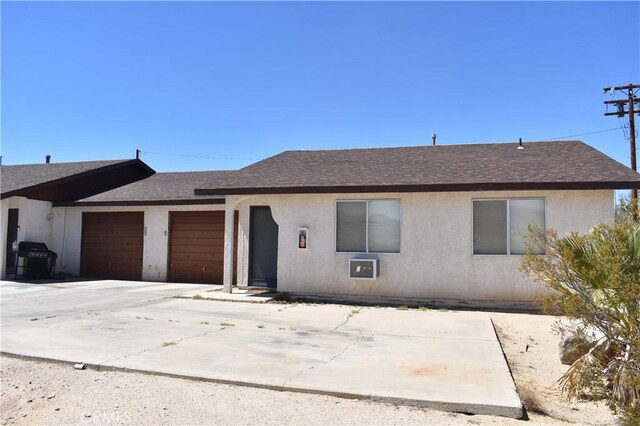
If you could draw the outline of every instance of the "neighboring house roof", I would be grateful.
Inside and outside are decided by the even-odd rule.
[[[55,202],[76,200],[83,198],[146,178],[152,175],[156,172],[138,158],[131,160],[122,160],[33,164],[0,166],[0,190],[2,199],[14,196],[23,196],[28,198]]]
[[[185,172],[157,173],[150,177],[112,190],[70,203],[58,203],[57,205],[138,205],[216,204],[224,204],[224,196],[194,196],[194,188],[217,180],[231,172],[225,171],[206,171],[204,172]]]
[[[524,142],[524,149],[518,149],[518,143],[503,143],[360,149],[305,151],[288,151],[212,180],[209,184],[196,187],[197,195],[212,195],[266,193],[344,193],[367,192],[408,192],[551,189],[623,189],[640,188],[640,175],[595,149],[579,141],[556,141],[552,142]]]

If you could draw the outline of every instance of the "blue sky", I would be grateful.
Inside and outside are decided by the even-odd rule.
[[[604,116],[602,87],[640,82],[640,2],[471,2],[343,3],[291,2],[229,3],[107,2],[1,2],[2,155],[4,164],[41,162],[48,153],[56,162],[133,157],[138,147],[144,160],[158,171],[233,169],[288,149],[317,149],[431,144],[431,133],[437,133],[439,144],[547,139],[619,127],[618,118]],[[577,137],[628,165],[630,147],[621,129]],[[241,159],[196,158],[150,154],[154,152]]]

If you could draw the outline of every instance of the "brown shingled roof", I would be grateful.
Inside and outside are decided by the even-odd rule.
[[[0,185],[2,194],[63,178],[68,177],[103,167],[121,163],[130,160],[108,160],[106,161],[68,162],[64,163],[47,163],[16,165],[4,165],[0,167],[1,173],[1,178]]]
[[[621,189],[640,188],[640,175],[595,149],[580,141],[524,142],[524,149],[518,149],[518,143],[503,143],[336,150],[304,151],[287,151],[216,179],[196,188],[196,195],[268,193],[447,191],[538,189]]]
[[[205,171],[203,172],[183,172],[157,173],[146,179],[86,198],[67,205],[156,205],[179,204],[224,204],[224,197],[206,196],[200,196],[194,195],[194,188],[215,181],[232,172],[226,171]]]
[[[16,165],[4,165],[0,167],[0,187],[2,199],[14,196],[23,196],[29,198],[50,201],[67,201],[85,197],[142,179],[151,175],[156,172],[138,159],[118,160],[54,163],[47,163]]]

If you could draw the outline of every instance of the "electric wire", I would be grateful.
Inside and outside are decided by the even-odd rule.
[[[171,153],[140,150],[140,154],[146,154],[167,156],[180,157],[225,160],[247,160],[256,161],[260,158],[244,157],[233,157],[209,156],[186,154]],[[580,136],[616,131],[622,129],[625,137],[628,141],[629,138],[628,133],[628,125],[625,121],[623,124],[621,119],[620,121],[620,126],[612,128],[586,132],[545,139],[540,139],[540,141],[551,141],[563,139]]]
[[[258,160],[258,158],[242,157],[233,157],[211,156],[196,155],[186,154],[168,153],[162,152],[156,152],[152,151],[140,150],[140,153],[145,154],[158,155],[179,157],[198,158],[208,159],[227,160]]]
[[[550,141],[568,138],[572,137],[581,136],[600,133],[608,132],[618,130],[621,128],[619,127],[614,127],[616,128],[612,128],[594,131],[581,133],[577,134],[567,135],[559,137],[551,138],[547,139],[543,139],[540,141]]]

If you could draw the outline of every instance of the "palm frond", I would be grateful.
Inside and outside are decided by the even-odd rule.
[[[594,372],[601,372],[605,367],[601,361],[593,354],[593,347],[589,352],[577,359],[571,366],[564,375],[557,380],[557,383],[560,387],[561,392],[567,399],[574,400],[578,400],[585,390],[589,389],[593,390],[594,386],[594,378],[599,376]]]

